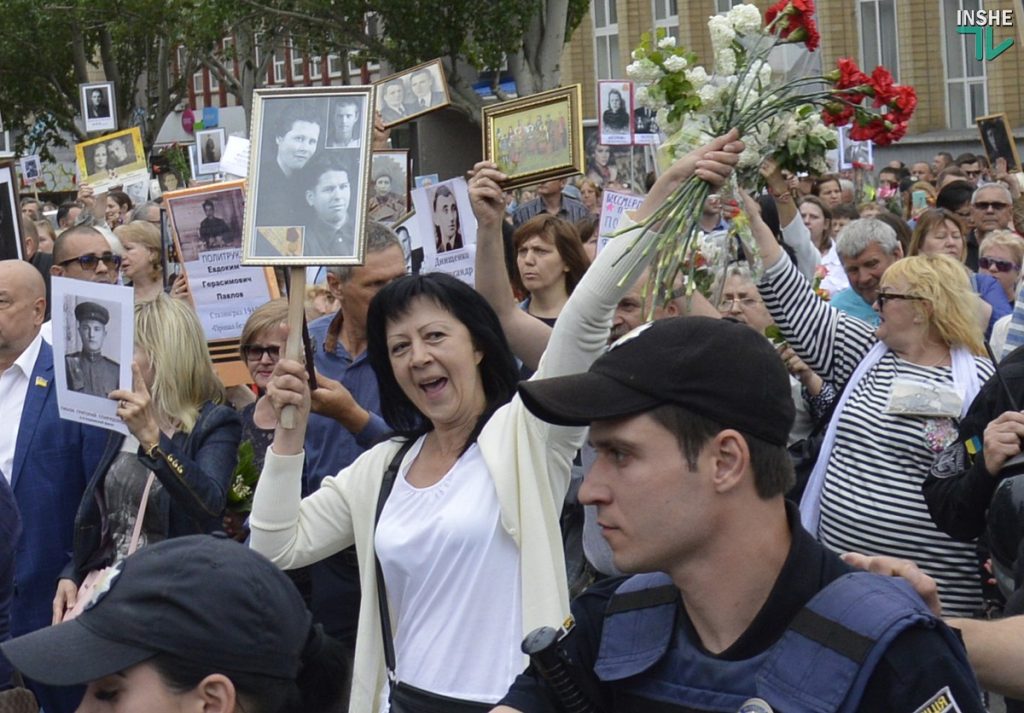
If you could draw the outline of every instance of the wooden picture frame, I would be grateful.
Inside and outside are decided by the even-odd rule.
[[[391,226],[401,223],[411,212],[410,163],[408,149],[373,151],[372,158],[371,185],[367,211],[367,219]],[[380,185],[383,179],[387,179],[387,186]]]
[[[433,111],[449,106],[451,101],[448,85],[441,59],[435,59],[389,76],[375,83],[375,110],[379,112],[386,129],[406,122]],[[428,90],[421,75],[430,75],[430,85]]]
[[[90,184],[96,193],[101,193],[126,183],[132,183],[148,175],[148,159],[143,147],[140,130],[137,126],[129,129],[105,135],[98,138],[75,144],[76,160],[81,182]]]
[[[365,218],[371,166],[373,91],[371,85],[258,89],[253,100],[252,136],[242,254],[242,264],[286,266],[313,265],[362,265],[365,248]],[[357,126],[346,125],[354,107]]]
[[[19,178],[16,171],[16,163],[12,160],[0,161],[0,259],[23,259],[23,251],[20,218],[19,189]]]
[[[536,94],[525,98],[484,107],[482,111],[483,139],[483,152],[485,159],[494,162],[508,177],[503,187],[507,189],[578,175],[584,172],[584,150],[581,114],[581,86],[577,84]]]
[[[250,383],[251,377],[239,351],[242,328],[249,314],[263,303],[280,296],[273,268],[243,266],[240,262],[245,206],[245,181],[233,181],[170,192],[164,195],[174,249],[179,261],[180,277],[189,284],[189,294],[203,328],[216,372],[226,386]]]
[[[1014,173],[1021,170],[1021,161],[1009,121],[1006,113],[998,113],[976,118],[976,123],[979,132],[980,138],[990,164],[994,169],[997,158],[1004,158],[1007,163],[1007,172]]]

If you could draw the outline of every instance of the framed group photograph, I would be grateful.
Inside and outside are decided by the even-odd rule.
[[[196,162],[194,175],[213,174],[220,172],[220,163],[226,140],[225,130],[221,128],[215,128],[196,132]]]
[[[410,212],[409,159],[409,150],[388,150],[386,151],[374,151],[372,155],[371,188],[366,218],[391,226],[401,221]]]
[[[603,80],[598,82],[598,110],[600,143],[607,145],[628,145],[632,144],[633,126],[633,85],[631,81],[617,80]]]
[[[174,253],[178,256],[181,272],[178,279],[186,279],[191,298],[208,342],[215,369],[227,386],[249,382],[249,373],[239,358],[238,344],[245,322],[252,311],[278,295],[277,285],[272,268],[241,265],[242,229],[245,211],[245,181],[233,181],[172,192],[164,195]]]
[[[116,186],[134,182],[148,175],[149,168],[143,146],[139,127],[128,129],[110,134],[75,145],[76,159],[81,182],[90,184],[97,193],[104,192]]]
[[[385,127],[390,127],[410,120],[428,112],[448,106],[451,102],[446,79],[441,61],[437,59],[390,76],[376,83],[376,110],[380,112]]]
[[[81,114],[87,133],[106,131],[113,131],[117,128],[114,86],[112,82],[93,82],[79,84],[81,108]]]
[[[371,85],[261,89],[254,92],[252,132],[242,252],[242,262],[252,265],[356,265],[363,263],[365,225],[371,170],[372,103],[373,91]]]
[[[482,112],[484,158],[495,163],[509,177],[504,187],[507,189],[580,174],[584,169],[584,154],[581,113],[581,87],[577,84],[485,107]]]
[[[14,167],[14,161],[1,161],[0,166],[0,259],[23,259],[20,222],[18,218],[20,211],[18,196],[18,180]]]
[[[976,122],[984,149],[991,165],[995,166],[996,159],[1001,158],[1006,161],[1008,172],[1013,173],[1021,170],[1021,162],[1007,115],[1002,113],[977,118]]]

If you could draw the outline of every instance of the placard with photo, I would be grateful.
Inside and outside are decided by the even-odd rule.
[[[132,390],[132,361],[134,357],[134,291],[129,287],[54,276],[51,281],[52,297],[52,343],[54,354],[54,374],[60,418],[109,429],[127,435],[129,430],[117,414],[117,402],[106,396],[115,389]]]
[[[96,193],[101,193],[126,183],[133,183],[148,176],[149,168],[146,155],[144,151],[139,127],[132,128],[110,134],[75,145],[76,158],[81,182],[90,184]]]
[[[372,86],[333,86],[256,90],[253,105],[253,132],[248,173],[250,190],[247,197],[242,261],[251,265],[357,265],[363,262],[366,210],[371,168]]]
[[[20,170],[22,179],[26,185],[32,186],[38,183],[43,183],[41,172],[41,161],[39,155],[31,155],[20,158]]]
[[[116,106],[113,82],[93,82],[79,84],[81,108],[81,116],[87,133],[117,130]]]
[[[374,151],[372,155],[371,194],[368,200],[367,218],[390,226],[400,221],[410,212],[409,179],[409,150],[388,150],[386,151]]]
[[[226,140],[225,130],[221,128],[215,128],[196,132],[196,163],[194,175],[215,174],[220,172],[220,163],[223,153]]]
[[[474,267],[477,224],[471,206],[466,179],[459,177],[432,186],[413,190],[412,195],[416,222],[424,253],[423,272],[439,271],[451,274],[469,284],[474,285]]]
[[[994,167],[997,159],[1001,158],[1006,161],[1006,170],[1010,173],[1015,173],[1021,171],[1021,163],[1017,148],[1006,112],[977,118],[976,122],[982,143],[990,163]]]
[[[14,161],[0,162],[0,259],[23,259],[21,230],[19,217],[20,211],[18,196],[18,180],[14,167]]]
[[[631,81],[617,80],[603,80],[598,82],[598,109],[600,142],[606,145],[628,145],[632,143],[633,125],[633,85]]]

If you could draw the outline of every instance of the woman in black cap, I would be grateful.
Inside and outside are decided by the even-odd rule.
[[[222,537],[194,535],[161,542],[136,553],[115,566],[78,618],[3,643],[2,652],[26,677],[55,686],[89,684],[79,712],[108,711],[120,713],[166,713],[199,709],[211,713],[314,713],[343,710],[348,676],[344,654],[311,623],[311,616],[290,580],[267,560],[242,545]]]

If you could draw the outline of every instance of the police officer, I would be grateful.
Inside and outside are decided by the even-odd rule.
[[[102,355],[102,346],[107,333],[106,325],[109,321],[109,312],[105,307],[94,302],[85,301],[78,304],[75,308],[75,315],[82,344],[82,350],[65,356],[66,373],[69,390],[106,398],[108,393],[118,388],[119,382],[119,364]]]
[[[802,529],[796,508],[782,497],[794,480],[785,445],[794,416],[786,370],[768,341],[747,326],[729,321],[696,317],[666,319],[640,326],[614,344],[585,374],[522,383],[518,389],[529,410],[554,424],[588,424],[597,459],[579,491],[580,501],[597,506],[597,518],[620,571],[648,573],[607,580],[591,587],[572,604],[575,625],[560,643],[570,675],[600,711],[799,711],[804,710],[983,711],[981,696],[959,641],[904,581],[852,570]],[[553,690],[532,666],[516,680],[496,711],[534,713],[560,710]]]

